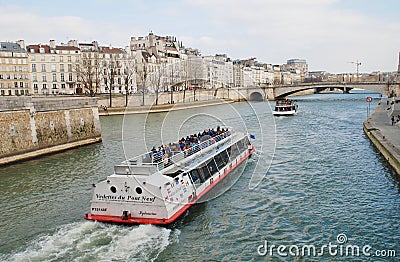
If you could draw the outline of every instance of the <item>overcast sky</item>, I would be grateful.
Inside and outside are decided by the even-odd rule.
[[[396,71],[400,46],[400,0],[394,0],[243,0],[120,0],[115,1],[105,0],[54,0],[50,1],[40,0],[15,0],[11,1],[0,0],[0,41],[15,41],[24,38],[28,44],[47,43],[51,39],[55,39],[57,43],[66,42],[71,39],[90,42],[96,40],[102,45],[112,45],[118,47],[124,47],[129,45],[130,36],[145,36],[151,31],[158,36],[173,35],[186,46],[197,48],[205,55],[225,53],[234,60],[255,57],[261,62],[276,64],[284,64],[287,59],[296,58],[306,59],[310,70],[326,70],[334,73],[355,71],[356,66],[350,62],[361,61],[360,72],[385,71]]]

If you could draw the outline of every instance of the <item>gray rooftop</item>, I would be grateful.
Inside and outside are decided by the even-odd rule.
[[[10,42],[0,42],[0,51],[4,51],[17,52],[24,52],[26,51],[22,48],[21,48],[19,44]]]

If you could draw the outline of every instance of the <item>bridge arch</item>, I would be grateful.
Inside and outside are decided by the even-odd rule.
[[[249,97],[249,100],[252,101],[264,101],[264,97],[260,92],[256,91],[254,92],[252,92]]]
[[[351,89],[352,91],[353,87],[345,86],[310,86],[308,87],[299,89],[291,90],[289,91],[276,96],[277,99],[286,97],[287,96],[291,95],[304,91],[310,90],[314,90],[314,93],[318,93],[327,89],[334,88],[341,90],[345,93],[348,93]]]
[[[313,90],[316,92],[318,92],[328,88],[335,88],[343,90],[346,93],[356,87],[366,90],[375,91],[375,92],[384,93],[388,94],[389,87],[387,83],[365,82],[354,83],[332,82],[324,82],[320,83],[304,83],[295,85],[279,86],[274,88],[274,94],[275,98],[280,98],[303,91],[308,90]]]

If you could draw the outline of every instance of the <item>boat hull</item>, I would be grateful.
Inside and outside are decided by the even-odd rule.
[[[273,115],[276,116],[288,116],[297,115],[297,111],[273,111]]]
[[[183,205],[168,219],[164,218],[154,218],[132,217],[100,215],[96,215],[89,213],[85,214],[85,219],[97,221],[110,223],[133,224],[145,224],[166,225],[172,223],[176,220],[182,215],[193,205],[198,202],[210,191],[217,185],[222,181],[243,162],[252,155],[255,149],[253,144],[250,149],[246,150],[244,155],[240,158],[228,164],[223,173],[213,175],[209,185],[198,195],[194,197],[192,201]]]

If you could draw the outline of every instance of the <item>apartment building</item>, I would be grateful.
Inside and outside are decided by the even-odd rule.
[[[31,94],[32,90],[30,85],[28,65],[28,58],[27,54],[25,50],[25,44],[23,40],[21,40],[16,43],[10,42],[0,42],[0,95],[6,95],[10,96],[17,95],[27,95]]]
[[[28,45],[26,48],[29,55],[29,60],[31,79],[33,87],[33,93],[41,95],[56,94],[75,94],[80,87],[75,70],[78,63],[80,63],[80,49],[74,46],[62,45],[55,46],[55,40],[51,40],[49,45],[38,44],[34,45]]]

